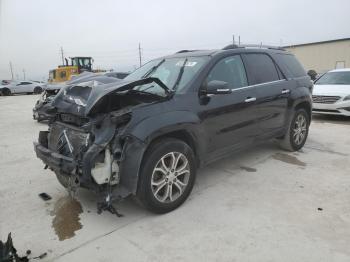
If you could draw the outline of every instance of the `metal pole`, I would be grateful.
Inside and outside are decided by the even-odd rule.
[[[139,42],[139,65],[141,68],[142,64],[141,51],[141,45]]]
[[[9,62],[11,75],[12,80],[14,80],[13,69],[12,62],[11,61]]]
[[[25,80],[26,79],[25,70],[24,68],[23,70],[23,80]]]
[[[63,47],[60,48],[61,53],[62,65],[64,66],[65,65],[64,60],[64,54]]]

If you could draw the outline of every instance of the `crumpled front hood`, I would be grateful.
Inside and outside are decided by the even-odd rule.
[[[136,86],[150,83],[155,82],[164,89],[167,95],[171,93],[167,87],[157,78],[147,78],[134,81],[129,81],[123,80],[119,82],[94,86],[93,82],[89,83],[85,83],[82,85],[74,85],[68,86],[60,90],[51,105],[57,108],[61,112],[69,113],[80,116],[87,116],[96,104],[101,99],[106,96],[114,92],[119,92],[126,91],[132,89]]]

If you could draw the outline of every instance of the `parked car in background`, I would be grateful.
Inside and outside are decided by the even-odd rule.
[[[67,87],[57,95],[52,104],[56,112],[55,118],[50,122],[48,130],[39,132],[39,141],[34,143],[36,154],[48,168],[54,171],[60,183],[70,191],[82,187],[98,193],[104,202],[97,206],[110,211],[112,200],[135,195],[145,207],[156,213],[168,212],[180,206],[188,197],[193,187],[197,168],[229,155],[233,152],[272,138],[279,139],[283,148],[290,151],[296,151],[303,147],[307,139],[311,116],[311,93],[313,84],[300,64],[293,55],[279,48],[248,48],[231,45],[222,50],[200,51],[184,51],[151,61],[132,73],[121,81],[91,88],[84,85]]]
[[[2,95],[6,96],[14,94],[21,94],[25,93],[29,94],[33,93],[36,94],[40,94],[43,90],[46,84],[42,83],[38,83],[33,81],[11,81],[9,84],[2,87],[1,90]]]
[[[2,85],[8,85],[12,82],[14,81],[12,80],[2,80],[0,84],[0,85],[4,86]]]
[[[339,115],[350,116],[350,68],[345,69],[338,69],[330,71],[326,73],[318,79],[315,83],[313,93],[313,113],[322,114]]]
[[[104,74],[107,76],[112,77],[114,77],[119,79],[123,79],[129,75],[129,73],[123,72],[108,72]]]

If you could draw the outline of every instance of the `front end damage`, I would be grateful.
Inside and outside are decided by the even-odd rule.
[[[59,91],[59,89],[46,89],[41,95],[41,96],[37,101],[33,109],[33,119],[38,121],[39,122],[45,120],[49,120],[54,117],[55,113],[55,109],[54,108],[51,104],[54,98],[57,94]]]
[[[36,154],[44,163],[45,167],[54,171],[60,183],[72,193],[79,187],[88,189],[98,194],[103,201],[98,204],[99,211],[106,210],[116,213],[111,204],[115,199],[122,199],[131,194],[135,194],[137,189],[138,174],[143,154],[146,148],[145,142],[130,134],[130,126],[132,120],[134,107],[157,101],[159,98],[143,94],[129,93],[123,85],[125,92],[119,93],[117,89],[91,99],[95,92],[89,87],[76,87],[70,87],[70,90],[61,91],[53,104],[57,111],[54,121],[50,123],[48,131],[40,131],[38,142],[34,142],[34,147]]]

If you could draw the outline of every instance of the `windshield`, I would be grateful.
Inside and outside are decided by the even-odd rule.
[[[315,84],[320,85],[350,85],[350,71],[345,71],[341,72],[329,72],[325,74],[317,80]]]
[[[133,81],[138,80],[143,78],[152,77],[160,79],[171,91],[181,91],[186,85],[194,76],[210,57],[205,56],[200,57],[191,57],[173,58],[159,59],[151,61],[135,71],[124,79],[127,81]],[[161,88],[157,83],[146,84],[137,86],[133,89],[140,91],[149,92],[159,95],[164,95],[165,90]]]

